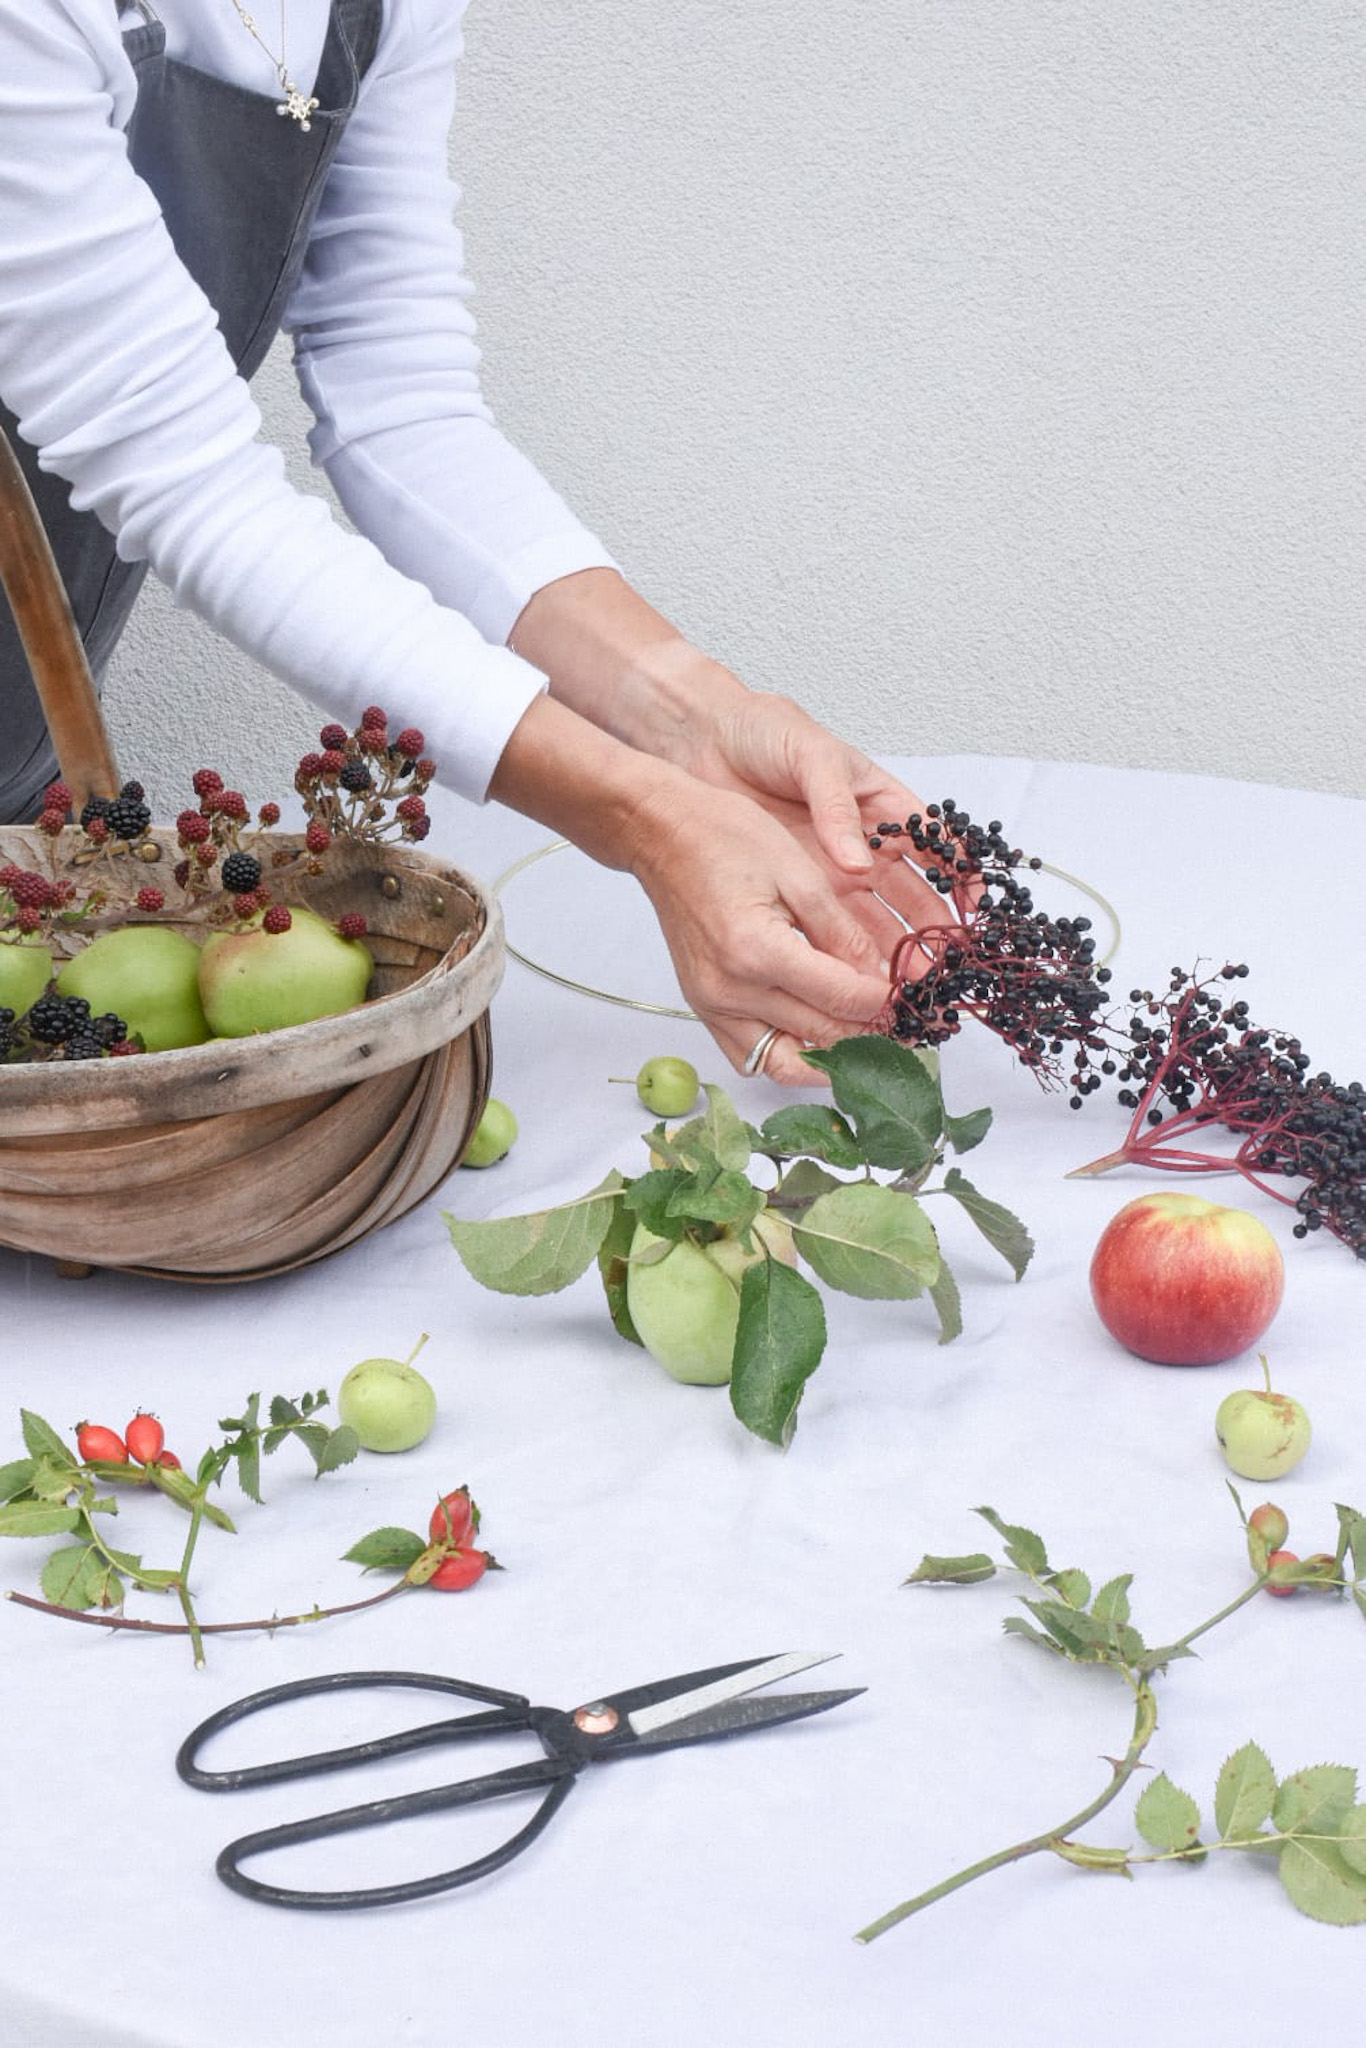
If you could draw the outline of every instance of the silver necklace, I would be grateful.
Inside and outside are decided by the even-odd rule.
[[[299,124],[301,131],[308,132],[311,128],[311,114],[320,107],[318,99],[304,94],[288,75],[285,30],[285,0],[280,1],[280,54],[278,59],[263,39],[252,16],[238,0],[231,1],[244,26],[263,51],[274,69],[285,97],[276,107],[277,114],[290,117]]]

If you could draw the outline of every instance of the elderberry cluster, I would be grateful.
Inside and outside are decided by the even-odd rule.
[[[1074,1102],[1101,1082],[1090,1070],[1090,1054],[1108,1050],[1096,1022],[1107,1001],[1108,968],[1097,965],[1090,918],[1053,917],[1035,907],[1032,891],[1017,871],[1037,871],[1043,863],[1008,845],[998,820],[980,828],[950,797],[900,824],[881,824],[869,840],[873,848],[904,838],[920,859],[925,879],[952,903],[953,918],[906,934],[893,955],[890,1003],[875,1028],[911,1044],[938,1045],[959,1029],[964,1016],[974,1016],[1010,1044],[1023,1064],[1048,1083],[1062,1077],[1061,1059],[1070,1051]]]
[[[1109,970],[1096,963],[1089,918],[1053,918],[1037,908],[1018,871],[1042,866],[1007,843],[998,820],[981,829],[949,798],[904,822],[879,825],[870,846],[908,841],[928,880],[951,904],[953,917],[908,933],[895,951],[888,1003],[869,1029],[917,1045],[940,1045],[972,1015],[1001,1037],[1044,1084],[1067,1082],[1073,1110],[1113,1079],[1120,1105],[1133,1114],[1126,1142],[1094,1169],[1129,1161],[1184,1171],[1235,1169],[1263,1191],[1297,1209],[1296,1238],[1325,1228],[1366,1259],[1366,1089],[1312,1069],[1298,1037],[1253,1025],[1246,1000],[1231,999],[1227,984],[1247,977],[1246,964],[1228,964],[1204,981],[1176,966],[1165,990],[1131,989],[1128,1008],[1107,1009]],[[1209,1127],[1225,1130],[1239,1141],[1234,1153],[1201,1151],[1192,1140]],[[1273,1184],[1286,1177],[1303,1183],[1295,1194]]]

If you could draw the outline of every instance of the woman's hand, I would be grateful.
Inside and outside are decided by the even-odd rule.
[[[908,925],[940,924],[947,914],[945,901],[891,844],[879,859],[867,846],[867,837],[881,823],[902,824],[912,812],[926,809],[923,800],[856,749],[835,737],[795,704],[779,695],[747,691],[690,732],[688,746],[680,748],[683,766],[715,786],[743,792],[770,813],[824,870],[829,887],[859,920],[886,960]]]
[[[863,1030],[884,1005],[888,988],[886,952],[833,887],[824,864],[811,857],[783,823],[747,795],[676,776],[661,784],[630,865],[651,900],[687,1001],[738,1071],[767,1029],[780,1031],[762,1067],[768,1078],[792,1085],[819,1086],[818,1075],[801,1057],[803,1043],[822,1046]]]

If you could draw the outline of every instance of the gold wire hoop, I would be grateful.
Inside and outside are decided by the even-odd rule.
[[[660,1004],[603,989],[560,973],[539,962],[505,939],[505,953],[537,976],[579,995],[643,1013],[694,1022],[700,1021],[690,1008]],[[1097,964],[1108,965],[1118,949],[1122,934],[1119,916],[1108,900],[1094,887],[1069,872],[1043,862],[1037,871],[1069,883],[1105,913],[1112,927],[1111,942]],[[492,884],[492,893],[502,899],[506,886],[522,872],[551,855],[570,848],[573,842],[558,837],[520,857],[503,871]]]

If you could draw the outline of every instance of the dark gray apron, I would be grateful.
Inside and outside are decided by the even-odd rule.
[[[137,75],[137,99],[126,134],[130,160],[159,203],[180,259],[208,297],[238,372],[250,379],[274,340],[301,267],[324,179],[378,42],[383,0],[335,0],[314,92],[319,102],[308,132],[276,111],[280,96],[258,94],[166,57],[164,29],[144,0],[137,0],[145,23],[124,33],[124,47]],[[9,434],[34,493],[67,589],[92,671],[100,680],[141,587],[147,564],[120,560],[112,537],[92,513],[73,513],[65,481],[39,469],[36,450],[18,438],[14,417],[0,401],[0,428]],[[59,771],[9,608],[0,591],[0,822],[33,817],[42,789]]]

